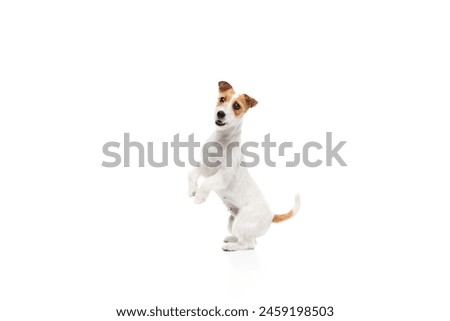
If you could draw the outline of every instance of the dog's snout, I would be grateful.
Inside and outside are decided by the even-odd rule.
[[[217,116],[220,120],[221,119],[225,117],[225,113],[223,111],[219,111],[217,114]]]

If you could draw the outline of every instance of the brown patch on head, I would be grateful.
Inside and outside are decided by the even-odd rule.
[[[248,109],[253,107],[256,106],[257,102],[254,98],[251,97],[246,94],[241,94],[232,104],[233,111],[236,117],[241,117]]]
[[[219,95],[218,99],[217,106],[230,102],[230,101],[235,93],[232,87],[229,83],[224,81],[221,81],[218,83],[219,87]]]

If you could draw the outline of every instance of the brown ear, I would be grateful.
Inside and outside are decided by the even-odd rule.
[[[227,90],[232,89],[232,87],[228,82],[224,81],[220,81],[218,84],[219,88],[219,92],[223,92]]]
[[[246,94],[244,94],[244,97],[247,104],[250,108],[256,106],[258,102],[253,98],[249,96]]]

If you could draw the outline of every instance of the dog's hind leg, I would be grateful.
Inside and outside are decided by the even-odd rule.
[[[234,221],[235,221],[235,217],[234,215],[230,215],[229,217],[228,224],[228,230],[231,234],[232,233],[232,229]]]
[[[233,243],[238,241],[238,238],[236,236],[230,235],[231,236],[227,236],[224,240],[225,243]],[[230,215],[228,223],[228,230],[231,234],[232,232],[232,227],[235,219],[234,215]]]
[[[272,223],[272,216],[273,216],[269,210],[264,208],[244,207],[239,210],[239,214],[236,216],[232,226],[232,235],[238,238],[237,242],[224,244],[222,248],[225,251],[233,251],[254,249],[256,245],[256,238],[264,234]]]

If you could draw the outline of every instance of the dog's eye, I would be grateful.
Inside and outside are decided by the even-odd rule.
[[[225,98],[224,97],[220,97],[219,101],[222,103],[225,102]]]
[[[237,103],[236,102],[233,106],[233,107],[235,110],[239,110],[240,109],[240,105]]]

